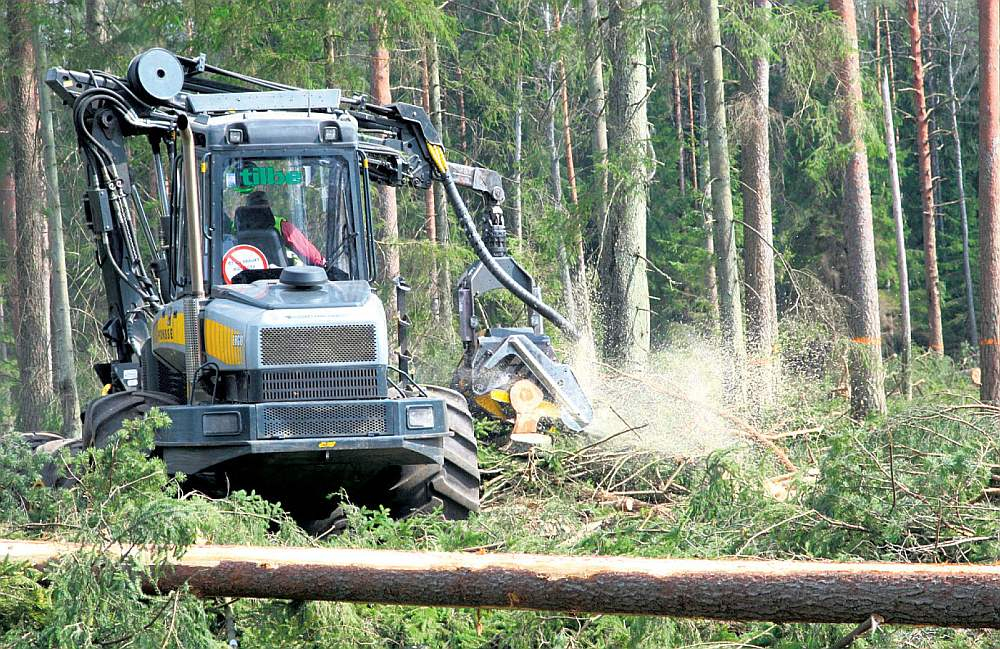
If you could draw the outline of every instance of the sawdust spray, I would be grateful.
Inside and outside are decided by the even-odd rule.
[[[742,439],[721,414],[726,412],[739,413],[745,405],[726,398],[724,391],[724,373],[726,364],[723,351],[714,341],[689,329],[677,329],[670,342],[651,353],[647,368],[612,367],[602,362],[597,351],[593,327],[584,327],[580,338],[567,358],[581,386],[594,405],[595,417],[585,433],[594,441],[614,435],[607,443],[612,446],[651,450],[678,457],[696,457],[739,444]],[[595,319],[600,317],[592,307]]]

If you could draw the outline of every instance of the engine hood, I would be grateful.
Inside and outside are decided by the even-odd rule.
[[[241,284],[213,287],[212,292],[213,297],[231,300],[266,310],[281,309],[307,309],[349,307],[359,307],[367,303],[373,296],[370,285],[366,282],[358,280],[329,282],[322,286],[304,289],[288,286],[275,280],[259,280],[250,284]]]

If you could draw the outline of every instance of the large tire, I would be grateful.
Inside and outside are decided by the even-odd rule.
[[[120,430],[124,421],[142,417],[155,407],[175,405],[179,404],[178,399],[172,395],[160,392],[142,391],[119,392],[100,397],[89,404],[84,415],[82,438],[84,448],[103,448],[113,434]]]
[[[401,467],[399,479],[390,490],[391,511],[398,516],[429,513],[440,507],[446,520],[465,520],[471,512],[478,511],[480,498],[480,476],[478,466],[477,447],[472,418],[465,398],[453,390],[435,386],[423,386],[429,397],[445,400],[448,428],[452,434],[444,439],[444,465],[409,465]]]

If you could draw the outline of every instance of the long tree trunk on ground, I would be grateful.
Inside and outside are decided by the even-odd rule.
[[[919,165],[919,179],[923,211],[923,226],[926,288],[928,297],[929,348],[935,353],[943,353],[943,340],[936,243],[936,222],[929,134],[929,126],[924,89],[924,73],[922,61],[920,21],[918,0],[908,0],[908,14],[911,42],[911,54],[913,62],[916,137]]]
[[[718,332],[720,317],[719,299],[714,240],[714,226],[712,214],[712,186],[709,160],[708,125],[705,75],[699,71],[699,126],[701,135],[698,146],[702,150],[698,172],[701,185],[705,194],[702,199],[703,226],[705,237],[705,249],[707,254],[706,277],[706,287],[708,294],[711,322],[713,331]]]
[[[40,95],[40,103],[45,171],[49,208],[48,220],[50,243],[50,258],[52,282],[52,341],[55,387],[60,404],[62,419],[62,434],[67,437],[77,437],[80,433],[79,404],[75,370],[75,358],[64,246],[62,212],[51,108],[47,89],[43,89]],[[48,68],[45,44],[40,40],[38,44],[38,67],[40,73]]]
[[[124,553],[147,561],[157,581],[143,581],[143,590],[160,593],[183,589],[201,598],[252,598],[302,601],[319,600],[436,607],[544,610],[648,616],[688,617],[738,621],[852,623],[877,616],[887,624],[948,626],[962,628],[1000,628],[999,569],[994,565],[795,561],[709,560],[610,556],[584,556],[459,552],[427,552],[329,547],[271,547],[197,544],[153,567],[148,553],[138,554],[118,545],[107,548],[104,564],[121,565]],[[10,563],[29,565],[45,575],[85,548],[81,544],[44,541],[2,540],[0,550]]]
[[[564,219],[567,213],[563,201],[559,151],[556,140],[555,114],[556,110],[556,95],[555,78],[556,64],[554,58],[548,62],[546,70],[546,86],[547,96],[545,120],[546,140],[549,157],[550,198],[553,209],[560,219]],[[557,234],[557,261],[562,282],[563,296],[568,318],[574,323],[578,322],[572,278],[565,242],[566,229],[562,227]],[[543,14],[546,32],[552,35],[552,9],[546,2],[543,6]]]
[[[908,272],[904,234],[904,223],[896,147],[895,130],[888,75],[883,73],[881,77],[881,86],[885,132],[892,197],[892,206],[895,228],[897,268],[900,294],[900,305],[902,322],[901,359],[901,391],[907,400],[912,399],[911,358],[911,326]]]
[[[388,316],[389,328],[394,331],[397,313],[396,297],[391,285],[400,272],[400,264],[398,244],[398,214],[395,188],[380,184],[377,188],[377,197],[379,213],[383,221],[383,235],[386,263],[385,280],[390,288],[388,295]],[[370,45],[371,49],[371,93],[374,103],[387,104],[392,103],[390,79],[390,65],[389,52],[386,46],[386,25],[384,16],[377,15],[371,29]]]
[[[773,403],[778,387],[779,366],[776,351],[778,329],[774,263],[769,137],[769,61],[763,57],[756,57],[751,61],[745,88],[752,104],[746,138],[742,150],[742,179],[745,229],[744,236],[744,259],[747,288],[747,338],[751,365],[756,366],[752,385],[759,396],[756,401],[764,405]],[[771,12],[771,0],[753,0],[756,11]]]
[[[979,212],[981,291],[980,365],[982,374],[981,399],[995,403],[1000,402],[1000,310],[1000,7],[995,0],[979,0],[980,94],[979,139]]]
[[[646,230],[650,135],[647,114],[647,79],[645,33],[641,14],[641,0],[611,0],[608,23],[608,49],[611,65],[608,117],[609,157],[617,171],[615,179],[616,190],[612,194],[601,262],[603,282],[602,293],[604,298],[603,319],[604,331],[603,350],[606,357],[626,365],[644,366],[647,362],[650,346],[650,307],[646,261]]]
[[[860,67],[854,0],[830,0],[830,6],[840,17],[849,52],[837,64],[838,92],[841,102],[841,116],[840,141],[852,151],[845,170],[842,200],[848,263],[847,289],[849,333],[851,337],[849,359],[852,414],[860,417],[872,412],[884,412],[886,407],[880,333],[879,310],[868,159],[863,137],[863,110]]]
[[[671,46],[671,70],[673,113],[678,142],[678,184],[681,197],[686,194],[686,176],[685,172],[686,166],[685,127],[682,114],[679,66],[679,58],[676,43]]]
[[[964,179],[964,169],[961,138],[958,122],[958,113],[959,101],[955,87],[955,71],[953,57],[953,35],[949,31],[948,46],[948,76],[949,104],[953,142],[955,150],[955,171],[961,222],[963,265],[963,271],[967,316],[967,329],[970,342],[974,347],[978,345],[978,326],[976,320],[974,293],[971,270],[968,228],[968,215],[967,202]]]
[[[608,156],[608,140],[602,46],[603,40],[600,35],[598,8],[598,0],[583,0],[584,20],[583,38],[587,61],[588,99],[587,103],[592,121],[592,129],[593,163],[596,169],[596,198],[595,205],[598,227],[599,249],[599,258],[602,254],[607,221],[609,181]]]
[[[720,320],[724,351],[728,358],[729,389],[737,401],[741,399],[743,371],[746,352],[737,256],[724,93],[724,76],[718,0],[701,0],[702,18],[705,22],[703,50],[706,85],[711,190],[714,222],[714,242],[719,290]]]
[[[587,223],[581,220],[573,233],[573,239],[576,257],[571,278],[574,291],[574,302],[578,312],[576,321],[577,327],[590,328],[590,298],[586,270],[585,251],[582,237]],[[579,215],[579,198],[576,177],[569,105],[568,81],[564,61],[560,56],[557,60],[558,78],[561,97],[561,111],[567,170],[567,182],[570,192],[570,203]],[[554,27],[557,32],[562,28],[558,6],[554,12]]]
[[[13,168],[17,170],[15,180],[16,210],[18,217],[17,240],[14,255],[14,283],[20,312],[14,326],[14,333],[19,373],[18,426],[21,431],[39,431],[44,429],[47,413],[53,398],[49,369],[50,356],[49,295],[47,232],[42,196],[38,188],[44,186],[42,167],[42,153],[39,140],[39,91],[35,63],[32,16],[34,3],[28,0],[8,0],[7,13],[10,52],[8,57],[11,105],[18,108],[9,112]]]

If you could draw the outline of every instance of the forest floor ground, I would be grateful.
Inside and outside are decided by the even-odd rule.
[[[482,510],[467,521],[447,522],[434,515],[395,521],[382,512],[346,507],[350,526],[343,534],[320,539],[308,537],[277,507],[241,492],[219,501],[192,494],[176,499],[176,486],[140,448],[149,443],[148,426],[132,427],[119,445],[69,467],[82,477],[78,487],[57,493],[11,476],[0,493],[3,536],[70,538],[100,544],[123,539],[181,547],[192,542],[314,544],[347,547],[683,557],[737,557],[851,560],[993,562],[1000,552],[1000,499],[996,482],[998,410],[979,404],[968,371],[950,359],[923,355],[915,359],[915,398],[906,402],[895,389],[898,367],[888,364],[889,414],[860,422],[849,419],[837,361],[786,370],[776,405],[760,412],[728,398],[710,347],[692,335],[657,355],[654,371],[637,376],[608,369],[585,378],[601,395],[597,430],[590,436],[553,431],[554,447],[514,456],[485,440],[503,436],[498,425],[481,422]],[[32,572],[8,565],[0,570],[0,646],[224,647],[227,607],[243,647],[294,647],[493,648],[828,647],[852,631],[853,625],[730,623],[656,618],[252,600],[205,602],[185,594],[144,597],[128,573],[94,569],[107,561],[93,556],[70,563],[40,583]],[[986,648],[1000,646],[1000,633],[885,626],[857,640],[853,647]],[[0,475],[26,459],[16,445],[0,446]]]

